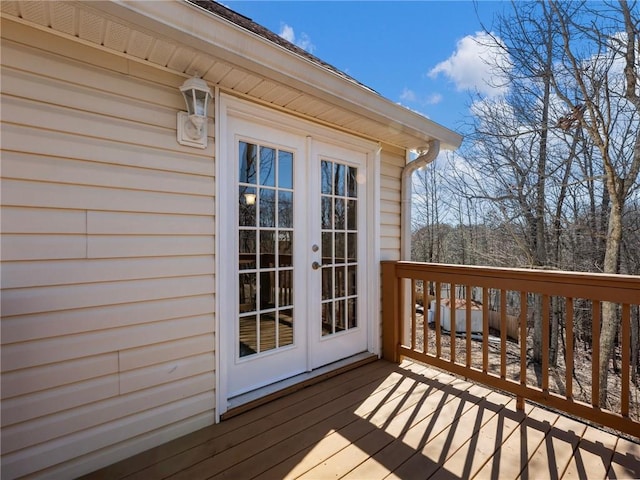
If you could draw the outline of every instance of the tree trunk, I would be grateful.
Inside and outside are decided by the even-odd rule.
[[[548,143],[549,112],[551,89],[551,71],[553,58],[552,26],[550,22],[545,37],[546,56],[544,66],[545,70],[543,76],[544,86],[542,104],[541,126],[537,172],[535,220],[535,266],[547,266],[547,242],[545,218],[547,171],[546,170]],[[539,364],[542,360],[542,319],[541,310],[537,309],[534,315],[533,352],[533,359]],[[555,331],[551,332],[551,339],[555,339],[555,345],[551,343],[551,349],[557,353],[557,321],[555,327]],[[556,356],[550,359],[550,365],[556,366]]]
[[[609,302],[603,302],[602,307],[602,324],[600,332],[600,354],[599,363],[600,403],[601,408],[606,406],[608,391],[607,386],[609,365],[613,354],[616,335],[617,335],[618,323],[617,305]],[[608,273],[613,274],[617,273],[619,251],[622,234],[622,214],[619,201],[616,196],[612,196],[612,207],[610,213],[604,263],[604,273]]]

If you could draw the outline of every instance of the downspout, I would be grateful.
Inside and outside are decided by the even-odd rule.
[[[402,173],[401,182],[401,246],[400,259],[404,261],[411,261],[411,225],[412,193],[412,174],[417,170],[432,162],[438,156],[440,149],[440,140],[431,140],[428,144],[428,150],[422,150],[418,157],[404,166]]]

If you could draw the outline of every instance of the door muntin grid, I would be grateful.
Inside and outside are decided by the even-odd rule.
[[[238,183],[238,279],[239,283],[238,300],[239,313],[238,322],[238,347],[237,358],[251,357],[293,345],[294,333],[293,288],[293,180],[294,156],[292,152],[269,146],[240,141],[238,153],[239,158]]]
[[[358,199],[357,168],[330,160],[321,160],[321,190],[320,207],[322,267],[321,318],[321,330],[324,337],[357,328],[359,323],[357,306],[358,294],[357,288],[358,274],[357,258],[358,232]]]

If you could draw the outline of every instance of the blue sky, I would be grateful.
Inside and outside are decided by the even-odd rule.
[[[470,103],[469,90],[479,89],[489,96],[494,89],[487,84],[489,77],[483,58],[491,53],[472,40],[482,31],[482,23],[490,30],[495,14],[510,8],[510,2],[480,1],[223,1],[225,5],[277,33],[374,89],[387,98],[414,110],[449,128],[460,131]]]

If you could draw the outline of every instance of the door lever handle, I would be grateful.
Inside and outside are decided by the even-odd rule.
[[[315,261],[314,261],[311,266],[312,266],[312,269],[315,270],[319,269],[321,265],[320,264],[319,262]]]

